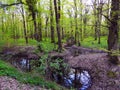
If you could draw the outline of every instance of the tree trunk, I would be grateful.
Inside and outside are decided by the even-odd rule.
[[[97,26],[98,28],[97,19],[97,13],[96,8],[97,10],[97,5],[96,0],[93,2],[93,8],[95,20],[94,27],[94,39],[97,40]]]
[[[77,35],[78,31],[78,27],[77,18],[78,14],[77,16],[77,4],[76,0],[74,0],[75,12],[75,18],[74,16],[75,20],[75,43],[77,43],[77,37],[78,33]]]
[[[50,0],[50,22],[51,34],[51,43],[54,43],[55,42],[54,31],[53,18],[54,20],[53,15],[53,9],[52,4],[52,0]]]
[[[118,64],[119,59],[118,58],[117,54],[114,54],[114,51],[115,53],[118,49],[118,32],[119,28],[118,21],[118,15],[119,17],[118,13],[119,9],[119,4],[118,0],[112,0],[111,6],[111,10],[110,15],[111,21],[109,27],[108,43],[108,50],[111,52],[108,53],[110,58],[110,61],[114,64]]]
[[[48,22],[49,18],[46,14],[46,20],[45,24],[46,22],[45,31],[45,41],[48,37]]]
[[[26,22],[25,18],[23,4],[22,7],[22,14],[23,22],[24,34],[25,39],[26,43],[27,44],[28,44],[28,40],[26,27]]]
[[[73,28],[72,15],[72,10],[71,12],[68,8],[67,12],[68,10],[68,14],[70,19],[70,29],[71,27],[70,31],[71,29],[70,37],[73,37]]]
[[[62,26],[62,39],[64,39],[64,28]]]
[[[80,14],[81,12],[80,17],[80,22],[81,20],[80,27],[80,31],[81,33],[80,32],[79,37],[78,40],[80,38],[82,42],[83,40],[83,6],[82,8],[83,4],[83,0],[80,0]],[[80,39],[78,44],[80,45]]]
[[[87,16],[88,12],[89,12],[87,8],[85,8],[85,13],[83,21],[84,25],[84,38],[85,38],[87,33],[86,32],[87,20]]]
[[[4,19],[2,15],[2,38],[0,39],[4,40]]]
[[[100,2],[98,8],[98,44],[102,43],[101,42],[101,26],[102,14],[103,5],[104,5],[102,0],[100,0]]]
[[[54,0],[54,5],[56,18],[56,26],[58,39],[58,50],[61,51],[62,49],[61,39],[60,28],[60,0],[58,0],[58,6],[56,0]]]
[[[39,29],[39,38],[38,41],[42,41],[42,23],[40,18],[40,21],[38,22],[38,29]],[[41,18],[41,17],[40,17]]]
[[[13,12],[12,17],[12,38],[14,39],[14,43],[16,41],[16,37],[15,26],[15,14]],[[24,23],[23,22],[23,24],[24,24]]]
[[[37,28],[36,16],[36,12],[33,11],[32,13],[32,17],[34,25],[34,37],[36,41],[37,39],[37,42],[39,38]]]

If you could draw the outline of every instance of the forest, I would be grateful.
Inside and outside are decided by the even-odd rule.
[[[0,90],[120,90],[120,43],[119,35],[120,27],[120,0],[0,0]]]

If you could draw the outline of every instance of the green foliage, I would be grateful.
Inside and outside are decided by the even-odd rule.
[[[37,10],[36,6],[37,2],[37,0],[26,0],[26,4],[28,5],[28,8],[30,12],[36,12]]]
[[[56,70],[60,70],[61,67],[65,68],[67,65],[68,64],[64,63],[62,59],[58,59],[54,60],[54,62],[50,62],[50,67],[55,69]]]
[[[41,64],[40,67],[38,67],[36,68],[39,73],[43,75],[47,74],[46,73],[46,69],[48,72],[54,73],[52,72],[62,75],[63,73],[61,72],[65,72],[63,70],[67,71],[68,67],[68,64],[64,63],[65,62],[61,59],[59,59],[59,58],[54,60],[49,57],[48,54],[46,54],[42,56],[40,60]]]
[[[17,78],[17,79],[22,76],[21,75],[17,70],[17,69],[14,68],[10,65],[0,60],[0,76],[9,76],[13,78]]]
[[[25,41],[26,40],[22,38],[20,39],[15,40],[10,38],[9,39],[1,40],[0,41],[0,48],[7,46],[6,47],[17,45],[26,45]],[[37,41],[32,39],[29,39],[28,43],[29,41],[28,45],[36,45],[37,43]]]
[[[107,37],[103,36],[105,37],[101,37],[101,45],[100,43],[99,45],[97,40],[93,40],[95,39],[92,37],[85,38],[81,43],[82,46],[85,47],[96,48],[100,49],[104,48],[102,49],[107,49]]]
[[[41,62],[41,63],[40,67],[37,68],[38,72],[41,72],[39,73],[45,75],[45,71],[47,67],[47,64],[48,54],[46,54],[42,56],[39,61]]]
[[[38,49],[42,49],[42,51],[46,52],[46,53],[55,49],[54,44],[48,41],[41,41],[43,42],[39,42],[37,46],[38,46]]]
[[[17,40],[16,39],[16,44],[19,45],[26,45],[25,41],[26,40],[22,38]],[[37,43],[37,41],[33,39],[29,39],[28,41],[28,45],[36,45]]]
[[[8,76],[16,79],[22,83],[30,84],[34,85],[38,85],[42,87],[44,87],[50,89],[59,90],[61,88],[63,87],[58,86],[56,83],[48,81],[50,82],[47,82],[41,75],[41,77],[31,72],[29,73],[24,73],[20,72],[9,64],[1,60],[0,61],[0,76]]]

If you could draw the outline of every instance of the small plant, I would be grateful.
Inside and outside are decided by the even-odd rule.
[[[108,71],[107,74],[108,77],[111,78],[115,78],[116,77],[116,73],[112,71]]]
[[[55,90],[62,90],[60,89],[64,87],[61,87],[54,82],[46,81],[43,76],[40,76],[39,74],[39,76],[32,72],[28,73],[19,72],[19,71],[8,63],[4,62],[5,61],[0,60],[0,76],[10,76],[8,77],[14,78],[22,83],[28,84],[35,85],[50,89]]]
[[[53,43],[42,41],[44,42],[39,42],[37,46],[39,51],[48,53],[49,52],[53,50],[55,49],[53,48],[55,48]]]
[[[54,79],[55,78],[51,76],[57,75],[60,75],[62,78],[67,72],[69,67],[68,66],[63,60],[64,59],[58,59],[60,58],[54,59],[52,59],[52,58],[47,55],[49,54],[46,54],[42,56],[40,60],[41,64],[39,68],[37,69],[40,74],[45,75],[46,75],[46,77],[50,79]]]
[[[42,56],[39,61],[41,62],[40,67],[39,66],[38,70],[40,73],[45,75],[45,71],[47,67],[47,64],[48,54],[46,54]]]

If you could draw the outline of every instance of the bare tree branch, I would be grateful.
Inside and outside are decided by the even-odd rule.
[[[18,3],[7,4],[0,4],[0,8],[2,8],[12,6],[16,5],[23,4],[23,2],[20,2]]]
[[[101,15],[103,15],[108,21],[112,23],[112,22],[109,18],[109,17],[101,13]]]

